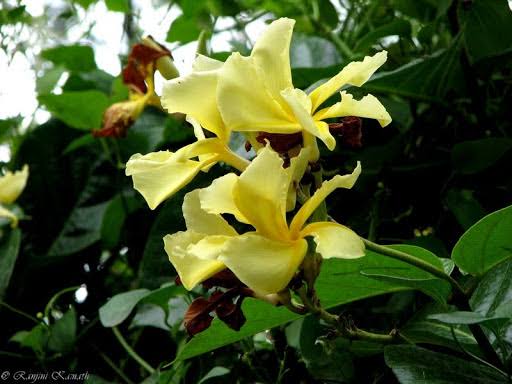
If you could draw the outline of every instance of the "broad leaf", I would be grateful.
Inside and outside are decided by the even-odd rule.
[[[146,289],[140,289],[114,295],[107,303],[100,307],[99,312],[100,321],[104,327],[113,327],[122,323],[131,313],[135,307],[142,299],[150,294],[150,291]]]
[[[356,43],[355,51],[360,52],[365,52],[374,44],[378,43],[380,39],[388,36],[397,35],[401,37],[406,37],[410,38],[411,34],[411,23],[403,19],[396,19],[389,23],[381,26],[369,32]]]
[[[481,276],[494,266],[504,260],[512,256],[512,206],[509,206],[486,216],[475,224],[465,233],[464,233],[455,246],[452,253],[452,258],[456,265],[462,270],[473,275]]]
[[[48,348],[54,351],[65,353],[71,351],[75,343],[77,326],[77,317],[74,308],[70,308],[66,313],[51,326],[50,330],[50,334],[48,342]]]
[[[386,363],[393,371],[401,384],[416,384],[421,382],[423,384],[465,384],[470,382],[484,384],[496,384],[508,382],[507,378],[487,366],[463,359],[417,347],[408,345],[399,345],[385,347],[385,359]]]
[[[62,66],[72,71],[83,71],[85,72],[93,70],[97,68],[94,58],[94,51],[90,46],[80,45],[71,45],[69,46],[59,46],[42,51],[41,55],[43,58],[52,62],[57,66]]]
[[[38,96],[39,102],[45,106],[52,114],[73,128],[84,130],[90,130],[100,128],[102,121],[103,113],[110,103],[107,96],[102,92],[91,90],[86,91],[68,91],[58,95],[52,94]]]

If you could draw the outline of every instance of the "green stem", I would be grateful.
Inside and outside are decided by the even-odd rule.
[[[467,294],[460,284],[454,279],[442,270],[414,256],[407,253],[374,243],[366,239],[362,238],[367,249],[374,251],[378,253],[407,263],[430,273],[435,276],[448,282],[453,287],[456,292],[454,302],[462,311],[472,311]],[[469,327],[475,339],[490,363],[497,367],[502,367],[503,365],[499,357],[480,326],[476,324],[470,324]]]
[[[102,358],[109,367],[113,369],[116,374],[128,384],[134,384],[134,382],[129,379],[119,367],[103,352],[97,347],[93,345],[93,347],[101,358]]]
[[[128,343],[124,338],[117,327],[113,327],[112,330],[115,336],[121,345],[125,350],[128,354],[131,357],[144,369],[151,374],[155,373],[155,369],[148,363],[139,355],[135,351]]]
[[[34,317],[10,305],[2,301],[0,301],[0,306],[2,306],[14,313],[18,314],[32,321],[37,324],[41,324],[41,321]]]
[[[441,279],[446,281],[459,293],[465,296],[465,292],[458,282],[442,270],[421,259],[407,253],[401,251],[377,244],[369,240],[362,238],[366,248],[375,252],[407,263],[425,271]]]
[[[315,314],[327,323],[335,327],[337,331],[339,331],[341,335],[350,339],[364,340],[373,342],[384,343],[390,343],[394,341],[398,338],[399,334],[395,332],[392,332],[388,334],[382,334],[366,331],[353,326],[349,326],[345,325],[340,317],[330,313],[320,306],[316,297],[312,299],[308,296],[304,286],[296,290],[304,305],[310,312]]]
[[[72,286],[74,287],[69,287],[62,290],[56,293],[50,300],[47,304],[44,311],[44,318],[48,320],[49,323],[49,314],[54,304],[59,297],[64,294],[70,292],[78,290],[81,286]]]

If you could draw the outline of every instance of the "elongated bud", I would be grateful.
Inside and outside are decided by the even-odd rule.
[[[179,72],[175,66],[171,52],[167,48],[162,45],[158,43],[150,36],[147,36],[142,39],[142,44],[148,47],[161,54],[161,55],[155,62],[156,69],[160,72],[163,77],[168,80],[179,77]]]

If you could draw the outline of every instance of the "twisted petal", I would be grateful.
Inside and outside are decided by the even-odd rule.
[[[186,289],[191,290],[194,286],[210,277],[225,268],[224,264],[220,261],[200,258],[193,255],[187,251],[190,246],[198,242],[206,237],[206,235],[197,233],[192,231],[178,232],[174,234],[165,236],[163,240],[166,253],[168,254],[170,262],[172,263],[178,273],[183,284]]]
[[[200,200],[200,194],[201,190],[197,189],[186,194],[183,203],[183,214],[186,224],[188,230],[208,235],[221,235],[234,236],[238,234],[219,214],[209,213],[202,208]]]
[[[350,84],[356,86],[360,86],[366,82],[372,75],[387,59],[387,51],[382,51],[372,56],[367,56],[362,60],[364,61],[352,62],[346,66],[335,76],[312,91],[309,95],[312,101],[313,108],[313,112],[327,99],[345,85]]]
[[[349,189],[352,188],[361,172],[361,164],[358,162],[356,167],[352,173],[347,175],[335,175],[332,179],[325,181],[322,185],[314,194],[311,198],[307,200],[294,217],[290,226],[291,233],[297,234],[314,211],[328,195],[338,188],[345,188]]]
[[[294,209],[296,204],[297,190],[300,181],[304,175],[309,162],[309,158],[311,157],[311,150],[308,148],[303,148],[297,156],[293,157],[290,161],[290,166],[284,170],[288,173],[289,185],[287,194],[286,209],[287,213],[288,212]]]
[[[261,71],[257,69],[254,60],[250,57],[243,57],[237,53],[233,53],[226,61],[219,73],[219,80],[217,90],[218,107],[226,125],[230,130],[243,131],[262,131],[276,133],[291,133],[300,131],[302,127],[290,116],[279,102],[266,87],[264,82],[260,77]],[[271,70],[269,67],[264,70]]]
[[[327,123],[320,121],[314,121],[311,115],[311,101],[303,91],[298,89],[289,88],[281,92],[281,94],[293,112],[303,129],[321,139],[325,143],[329,150],[333,150],[336,144],[336,141],[329,131]]]
[[[254,233],[246,233],[246,234],[233,238],[226,244],[219,259],[244,283],[256,292],[262,294],[267,294],[279,292],[286,287],[304,258],[307,250],[307,242],[303,239],[292,242],[283,242],[272,240]]]
[[[137,154],[133,155],[126,164],[126,175],[133,178],[134,189],[140,192],[145,199],[151,209],[155,209],[160,203],[171,196],[191,181],[200,171],[216,161],[216,157],[209,156],[199,161],[191,160],[188,158],[210,153],[218,153],[219,149],[219,144],[217,139],[206,139],[187,146],[174,153],[167,151],[154,152],[145,155]]]
[[[267,28],[257,40],[251,54],[260,77],[268,91],[274,99],[280,101],[280,91],[292,87],[292,82],[289,53],[290,49],[290,44],[295,20],[287,18],[280,18],[270,24]]]
[[[323,258],[357,258],[365,255],[365,249],[364,244],[358,235],[350,229],[340,224],[327,222],[318,222],[307,225],[301,232],[301,237],[313,236],[316,244],[316,251],[321,254]]]
[[[209,213],[218,215],[226,213],[234,215],[239,222],[249,224],[249,222],[240,211],[235,203],[233,193],[235,185],[238,180],[238,176],[232,173],[230,173],[214,180],[209,187],[201,189],[199,193],[199,197],[202,209]]]
[[[4,176],[0,176],[0,203],[9,204],[13,203],[19,196],[25,187],[29,174],[29,170],[28,165],[24,165],[22,170],[14,172],[7,171]]]
[[[233,188],[233,196],[236,206],[249,223],[254,226],[259,233],[272,239],[288,239],[288,227],[286,221],[286,201],[290,180],[290,176],[282,166],[283,162],[277,153],[267,145],[257,156],[239,177]]]
[[[217,107],[216,94],[218,69],[212,70],[205,70],[208,66],[213,67],[212,62],[201,58],[196,66],[201,70],[193,72],[189,75],[173,79],[165,83],[162,92],[161,103],[163,107],[171,113],[176,112],[184,113],[193,117],[206,129],[212,132],[218,137],[224,140],[228,139],[229,133],[225,127]]]
[[[0,206],[0,218],[5,218],[10,221],[11,221],[11,227],[13,228],[17,227],[18,221],[18,219],[16,215],[14,214],[9,210],[1,205]]]
[[[352,95],[346,93],[346,91],[341,91],[341,101],[336,103],[330,107],[318,111],[314,116],[315,119],[321,120],[334,117],[355,116],[374,119],[378,120],[381,126],[383,127],[387,125],[392,121],[391,117],[385,108],[376,97],[370,94],[364,97],[360,100],[355,100]]]

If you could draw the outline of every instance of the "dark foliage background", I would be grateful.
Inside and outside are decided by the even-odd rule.
[[[419,290],[403,290],[404,284],[382,286],[380,297],[365,291],[350,299],[353,287],[326,283],[323,299],[338,312],[348,314],[359,327],[378,331],[403,330],[411,343],[384,352],[381,344],[329,338],[325,326],[312,316],[299,318],[284,311],[268,312],[264,304],[248,302],[245,312],[252,327],[237,335],[218,324],[184,348],[188,338],[180,324],[187,305],[200,291],[189,293],[174,285],[175,274],[163,250],[162,236],[185,228],[180,208],[185,192],[207,184],[226,170],[218,166],[157,209],[150,212],[121,168],[132,153],[178,148],[193,141],[192,129],[181,119],[148,107],[124,139],[94,139],[88,131],[99,126],[105,107],[128,96],[122,82],[96,67],[92,49],[78,41],[43,50],[39,58],[45,63],[38,81],[38,102],[53,115],[48,122],[21,132],[19,117],[0,121],[0,140],[11,148],[10,170],[30,165],[29,184],[18,202],[29,219],[21,221],[18,231],[1,228],[0,258],[8,258],[8,246],[20,242],[14,269],[0,271],[0,278],[9,283],[6,291],[1,293],[0,367],[38,371],[57,369],[90,373],[88,382],[200,383],[251,382],[275,383],[368,382],[414,382],[415,374],[431,367],[423,382],[463,382],[458,374],[469,371],[477,382],[495,382],[493,369],[460,360],[468,358],[463,349],[479,353],[465,326],[457,326],[458,341],[454,341],[449,327],[425,318],[441,306]],[[357,97],[369,92],[378,96],[393,117],[393,124],[383,129],[371,120],[363,122],[362,148],[348,148],[341,141],[334,152],[322,151],[325,170],[342,172],[360,159],[364,172],[354,191],[337,193],[328,201],[331,216],[348,224],[358,233],[382,244],[417,244],[447,259],[460,236],[483,216],[511,204],[512,172],[512,14],[506,0],[391,0],[381,1],[355,0],[264,0],[179,0],[171,3],[183,12],[169,27],[168,41],[178,46],[197,39],[201,31],[215,35],[219,18],[233,19],[233,49],[246,53],[251,49],[243,31],[252,20],[286,16],[297,20],[291,55],[294,85],[304,89],[337,73],[346,63],[385,48],[390,53],[387,63],[362,89],[350,89]],[[35,32],[41,27],[19,3],[0,10],[2,37],[20,23]],[[125,13],[125,26],[130,42],[135,42],[140,34],[131,1],[104,0],[109,10]],[[512,266],[509,260],[485,276],[495,286],[492,298],[512,296],[509,270]],[[96,0],[75,0],[58,9],[60,23],[77,23],[77,9],[87,9]],[[156,371],[151,374],[126,353],[111,330],[112,324]],[[69,74],[60,94],[53,93],[57,72]],[[118,302],[105,309],[101,323],[99,309],[111,297],[123,293]],[[86,287],[87,297],[82,301],[74,294],[80,286]],[[499,349],[506,360],[512,351],[510,344]],[[227,52],[210,52],[213,57],[225,60]],[[504,329],[502,343],[512,342]],[[49,328],[39,321],[46,317]]]

